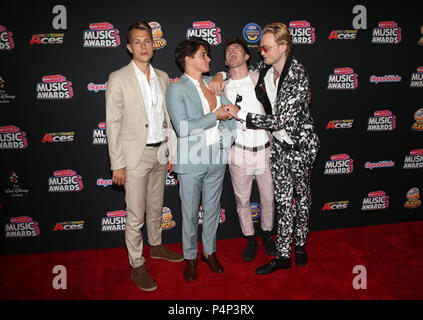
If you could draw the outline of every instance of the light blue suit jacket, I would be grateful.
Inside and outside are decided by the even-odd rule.
[[[181,82],[174,82],[169,85],[166,92],[166,103],[171,120],[178,138],[177,155],[175,162],[175,173],[185,173],[196,171],[196,165],[227,164],[227,152],[236,138],[236,120],[234,119],[219,122],[218,130],[219,128],[220,142],[208,147],[206,141],[206,130],[216,125],[217,119],[214,112],[204,113],[200,97],[195,86],[189,78],[184,74],[181,78]],[[230,104],[222,92],[221,97],[221,104]],[[208,85],[212,77],[203,76],[204,82]]]

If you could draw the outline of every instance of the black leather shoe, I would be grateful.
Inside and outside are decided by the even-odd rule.
[[[255,271],[257,275],[264,275],[272,273],[277,270],[280,269],[287,269],[291,267],[291,258],[274,258],[268,263],[260,267]]]
[[[302,267],[306,265],[308,260],[308,258],[307,254],[305,250],[305,246],[295,246],[295,262],[297,266]]]
[[[247,236],[247,244],[243,252],[242,257],[244,261],[252,261],[255,259],[258,246],[257,240],[256,240],[255,236]]]
[[[271,235],[270,231],[264,231],[264,233],[262,237],[262,241],[265,248],[266,253],[271,256],[276,256],[277,254],[277,252],[276,247]]]

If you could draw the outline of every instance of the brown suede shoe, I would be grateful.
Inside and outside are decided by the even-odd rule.
[[[178,253],[170,250],[163,245],[158,245],[160,246],[150,246],[150,257],[156,259],[163,259],[172,262],[180,262],[184,260],[184,257]]]
[[[197,265],[197,261],[196,259],[190,260],[191,259],[186,259],[186,262],[185,267],[183,273],[184,278],[188,281],[190,282],[195,280],[197,277],[197,273],[196,269]]]
[[[209,266],[212,272],[218,273],[222,273],[224,271],[223,268],[223,267],[218,260],[216,256],[216,252],[212,253],[214,254],[208,255],[208,258],[206,258],[202,252],[201,257],[201,261],[206,262]]]
[[[142,265],[142,266],[135,268],[132,269],[131,274],[131,278],[140,289],[146,291],[153,291],[157,289],[157,286],[153,279],[148,275],[145,265]]]

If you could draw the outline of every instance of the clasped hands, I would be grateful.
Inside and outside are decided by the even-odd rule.
[[[215,113],[218,120],[222,120],[224,121],[228,119],[232,119],[233,117],[239,120],[239,118],[237,117],[239,109],[237,106],[231,104],[229,105],[223,105],[216,110]]]

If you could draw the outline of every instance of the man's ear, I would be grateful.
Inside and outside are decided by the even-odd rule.
[[[130,45],[131,44],[127,44],[127,48],[130,53],[133,54],[133,51]]]
[[[245,62],[249,60],[250,59],[250,55],[246,54],[244,57],[244,60]]]

